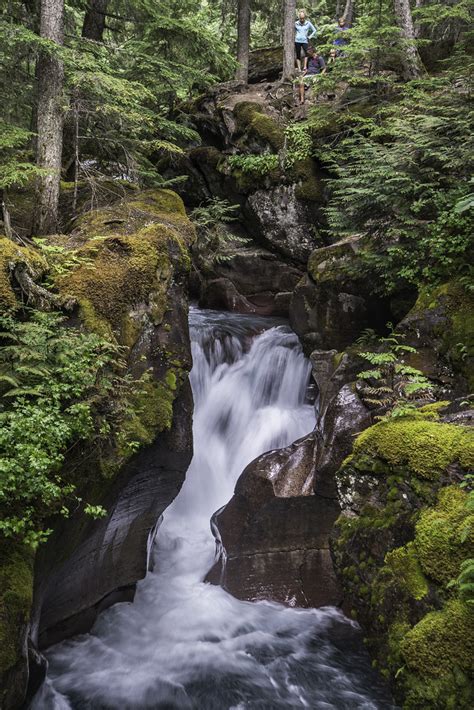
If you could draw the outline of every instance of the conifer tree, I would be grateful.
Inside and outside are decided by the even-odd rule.
[[[295,60],[294,57],[295,52],[294,48],[295,34],[296,0],[285,0],[284,9],[284,39],[283,62],[283,73],[282,78],[287,79],[292,77],[294,73]]]
[[[237,57],[238,65],[236,73],[236,79],[248,83],[249,56],[250,36],[250,0],[238,0],[238,17],[237,40]]]
[[[108,0],[90,0],[89,6],[85,13],[82,31],[82,36],[93,41],[102,42],[106,23]]]
[[[422,68],[421,61],[415,43],[415,32],[410,5],[409,0],[394,0],[394,7],[396,20],[401,32],[402,36],[406,42],[402,59],[404,68],[404,79],[414,79],[421,75]]]
[[[342,16],[346,25],[347,26],[351,26],[353,17],[354,7],[354,0],[346,0],[346,2]]]
[[[57,228],[64,112],[63,101],[64,65],[58,49],[63,43],[64,0],[41,0],[40,34],[42,38],[50,41],[50,47],[41,49],[37,65],[38,87],[37,132],[37,165],[42,171],[38,178],[36,201],[33,228],[33,234],[43,235],[55,232]]]

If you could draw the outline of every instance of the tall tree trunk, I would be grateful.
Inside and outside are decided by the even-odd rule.
[[[296,0],[286,0],[284,10],[284,30],[283,43],[284,47],[283,52],[283,69],[282,78],[283,80],[291,78],[294,74],[295,64],[295,32],[296,10]]]
[[[42,50],[38,60],[38,103],[37,126],[37,166],[47,172],[38,178],[35,211],[33,223],[33,233],[39,235],[54,233],[57,229],[63,129],[64,112],[62,104],[63,96],[64,70],[61,58],[56,53],[52,53]],[[63,45],[64,0],[42,0],[41,5],[40,37],[50,40],[58,45]]]
[[[238,25],[237,48],[237,57],[238,65],[236,73],[236,79],[248,83],[249,54],[250,34],[250,0],[238,0]]]
[[[4,190],[0,187],[0,203],[2,211],[3,223],[3,229],[5,234],[8,238],[13,239],[13,234],[11,226],[10,214],[7,206],[5,201],[5,197]]]
[[[394,6],[396,21],[401,33],[402,37],[407,40],[403,55],[403,60],[404,78],[409,80],[420,76],[422,69],[422,65],[421,60],[414,42],[415,38],[415,34],[411,10],[409,0],[394,0]]]
[[[345,25],[349,27],[352,25],[354,6],[354,0],[346,0],[346,2],[344,10],[342,16],[344,19]]]
[[[420,38],[420,32],[421,28],[419,22],[415,22],[414,25],[414,33],[416,38]],[[423,0],[415,0],[415,9],[420,9],[425,4]]]
[[[82,35],[85,38],[99,42],[103,42],[103,36],[105,28],[108,2],[108,0],[90,0],[89,7],[86,11],[83,24]]]

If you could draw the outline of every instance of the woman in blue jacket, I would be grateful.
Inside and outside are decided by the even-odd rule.
[[[303,69],[306,70],[307,66],[307,52],[309,44],[309,40],[316,36],[317,31],[314,25],[306,18],[306,14],[304,10],[299,10],[299,18],[295,23],[295,46],[296,62],[298,70],[301,70],[301,59],[303,59],[304,63]]]

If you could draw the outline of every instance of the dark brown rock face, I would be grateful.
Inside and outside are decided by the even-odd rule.
[[[364,297],[342,291],[328,284],[324,285],[315,284],[309,276],[305,276],[298,284],[293,294],[290,306],[290,322],[292,327],[301,338],[305,351],[335,349],[340,351],[352,343],[360,333],[362,329],[368,326],[368,314],[366,301]]]
[[[299,606],[320,606],[340,603],[341,597],[334,575],[329,549],[329,536],[339,509],[335,499],[312,494],[316,435],[312,434],[284,449],[263,454],[247,467],[238,481],[234,495],[229,504],[213,517],[214,530],[225,552],[209,575],[210,581],[221,584],[236,597],[249,600],[268,599]]]
[[[286,448],[264,454],[250,464],[238,480],[233,499],[213,517],[213,529],[222,554],[209,576],[210,581],[221,584],[236,597],[249,600],[268,599],[294,605],[315,607],[342,603],[342,595],[336,580],[329,548],[329,541],[339,509],[335,475],[344,460],[351,452],[355,434],[371,425],[370,413],[359,399],[354,387],[355,374],[360,368],[359,357],[349,352],[340,356],[334,351],[314,351],[311,356],[313,375],[319,390],[319,407],[316,431]]]
[[[287,316],[292,291],[301,277],[301,271],[285,263],[274,254],[264,249],[245,247],[227,251],[225,260],[211,265],[199,260],[200,267],[199,302],[202,307],[230,310],[245,313],[253,313],[265,315]]]
[[[291,295],[306,269],[306,264],[312,251],[323,242],[318,231],[324,223],[321,207],[325,200],[322,168],[315,160],[299,160],[289,171],[278,166],[268,171],[255,171],[234,165],[231,159],[237,155],[250,158],[263,155],[276,155],[285,143],[284,120],[280,109],[271,97],[271,85],[244,85],[237,82],[229,82],[209,90],[193,107],[193,122],[202,139],[202,145],[193,147],[180,159],[179,166],[169,164],[166,174],[170,176],[187,174],[188,179],[182,188],[183,199],[190,208],[200,206],[215,198],[223,199],[236,206],[235,221],[223,227],[247,239],[247,247],[235,242],[231,261],[226,251],[220,253],[222,245],[204,244],[201,256],[194,249],[195,265],[202,286],[195,290],[203,307],[225,308],[242,312],[288,316]],[[274,55],[274,50],[262,50],[262,56]],[[222,255],[227,261],[219,261]]]
[[[188,384],[175,403],[175,422],[171,432],[159,437],[155,443],[138,453],[118,478],[104,502],[109,513],[107,518],[85,524],[83,517],[67,521],[55,534],[39,558],[36,571],[38,582],[36,593],[37,634],[39,645],[43,648],[76,634],[88,632],[101,611],[117,602],[133,600],[136,582],[145,576],[147,569],[147,549],[150,534],[165,509],[175,498],[183,481],[192,456],[191,418],[192,414],[192,397]],[[63,551],[69,547],[71,538],[78,540],[72,551]]]
[[[331,490],[334,490],[334,476],[345,458],[351,453],[354,436],[370,426],[372,422],[370,413],[356,393],[354,383],[343,385],[328,408],[324,421],[322,443],[317,462],[315,481],[316,486],[331,486]]]
[[[351,345],[364,328],[371,327],[377,329],[384,326],[391,318],[389,307],[382,299],[374,299],[370,291],[370,285],[359,279],[355,279],[350,276],[352,264],[361,246],[359,236],[352,236],[331,245],[319,247],[313,250],[308,260],[307,273],[297,286],[293,294],[290,306],[290,322],[292,327],[299,336],[308,355],[314,350],[327,350],[334,349],[341,351]]]

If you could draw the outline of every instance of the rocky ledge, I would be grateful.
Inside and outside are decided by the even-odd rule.
[[[50,521],[54,531],[47,543],[39,548],[33,565],[33,556],[21,550],[0,554],[0,578],[6,587],[0,598],[0,633],[3,649],[0,659],[1,707],[18,708],[24,700],[29,679],[32,693],[44,674],[44,665],[35,649],[90,629],[98,613],[115,602],[132,599],[136,582],[146,574],[149,543],[157,520],[179,491],[192,455],[192,396],[187,376],[191,363],[187,316],[187,282],[190,265],[189,248],[195,235],[180,198],[169,190],[152,190],[140,193],[133,191],[115,204],[84,214],[70,234],[53,237],[54,244],[74,254],[73,266],[66,276],[56,276],[54,284],[59,300],[73,305],[70,326],[94,331],[121,347],[129,376],[143,381],[126,417],[106,448],[99,451],[87,442],[75,447],[66,461],[80,492],[90,503],[106,507],[107,516],[94,521],[79,511],[67,520]],[[14,247],[13,255],[4,253],[6,263],[23,264],[24,268],[48,268],[23,249]],[[14,300],[16,284],[7,282],[15,269],[4,271],[3,293]]]

